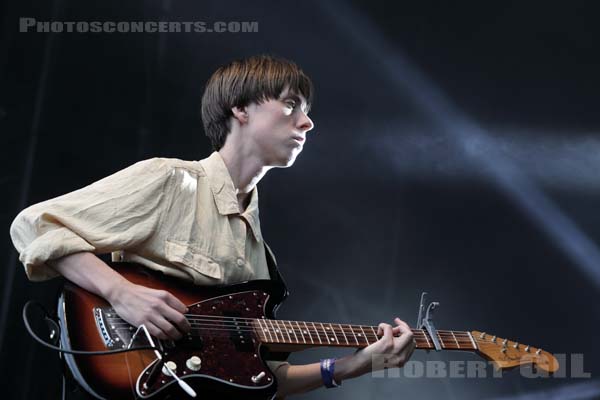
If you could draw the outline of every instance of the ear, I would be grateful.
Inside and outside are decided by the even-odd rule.
[[[233,107],[231,110],[233,114],[233,117],[238,120],[240,124],[244,124],[248,122],[248,115],[246,107]]]

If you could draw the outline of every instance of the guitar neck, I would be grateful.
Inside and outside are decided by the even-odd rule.
[[[381,337],[377,335],[378,326],[372,326],[330,323],[261,319],[255,319],[253,323],[260,339],[264,344],[279,345],[290,345],[302,347],[315,347],[320,346],[362,348],[374,343]],[[470,332],[463,331],[437,330],[437,338],[443,350],[453,350],[474,351],[478,350],[476,343]],[[412,329],[417,348],[428,350],[436,349],[434,343],[427,331],[420,329]]]

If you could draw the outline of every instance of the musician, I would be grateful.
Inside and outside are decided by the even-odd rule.
[[[315,125],[308,115],[313,97],[313,86],[308,76],[292,62],[269,56],[256,56],[230,63],[218,69],[207,83],[202,101],[202,116],[205,131],[215,150],[208,158],[198,161],[158,158],[144,160],[79,190],[31,206],[20,213],[11,225],[11,236],[29,279],[39,281],[61,275],[81,287],[106,299],[123,319],[135,326],[145,325],[151,334],[157,338],[178,340],[191,328],[184,315],[187,306],[170,293],[132,284],[95,255],[113,252],[120,260],[134,262],[199,285],[229,284],[255,279],[270,279],[267,258],[272,256],[265,248],[259,221],[257,184],[270,169],[290,167],[306,144]],[[381,322],[378,333],[382,338],[364,349],[340,359],[301,365],[270,361],[269,365],[278,379],[278,397],[338,384],[342,381],[372,371],[372,354],[390,354],[388,365],[402,366],[409,358],[415,347],[411,331],[406,323],[396,318],[393,326]]]

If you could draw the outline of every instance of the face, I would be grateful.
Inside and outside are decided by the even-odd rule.
[[[247,116],[247,123],[245,127],[245,134],[250,143],[250,147],[263,162],[265,166],[280,167],[287,167],[292,165],[306,142],[306,133],[315,127],[313,123],[306,113],[306,101],[303,96],[292,93],[287,89],[276,99],[272,99],[259,104],[252,103],[246,107]]]

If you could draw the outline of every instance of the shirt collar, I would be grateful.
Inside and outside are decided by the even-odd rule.
[[[256,185],[250,193],[250,201],[244,212],[240,214],[237,198],[234,185],[228,170],[220,154],[215,151],[207,158],[200,161],[208,179],[218,211],[222,215],[238,214],[247,221],[256,240],[260,243],[262,239],[259,220],[258,197],[258,190]]]

